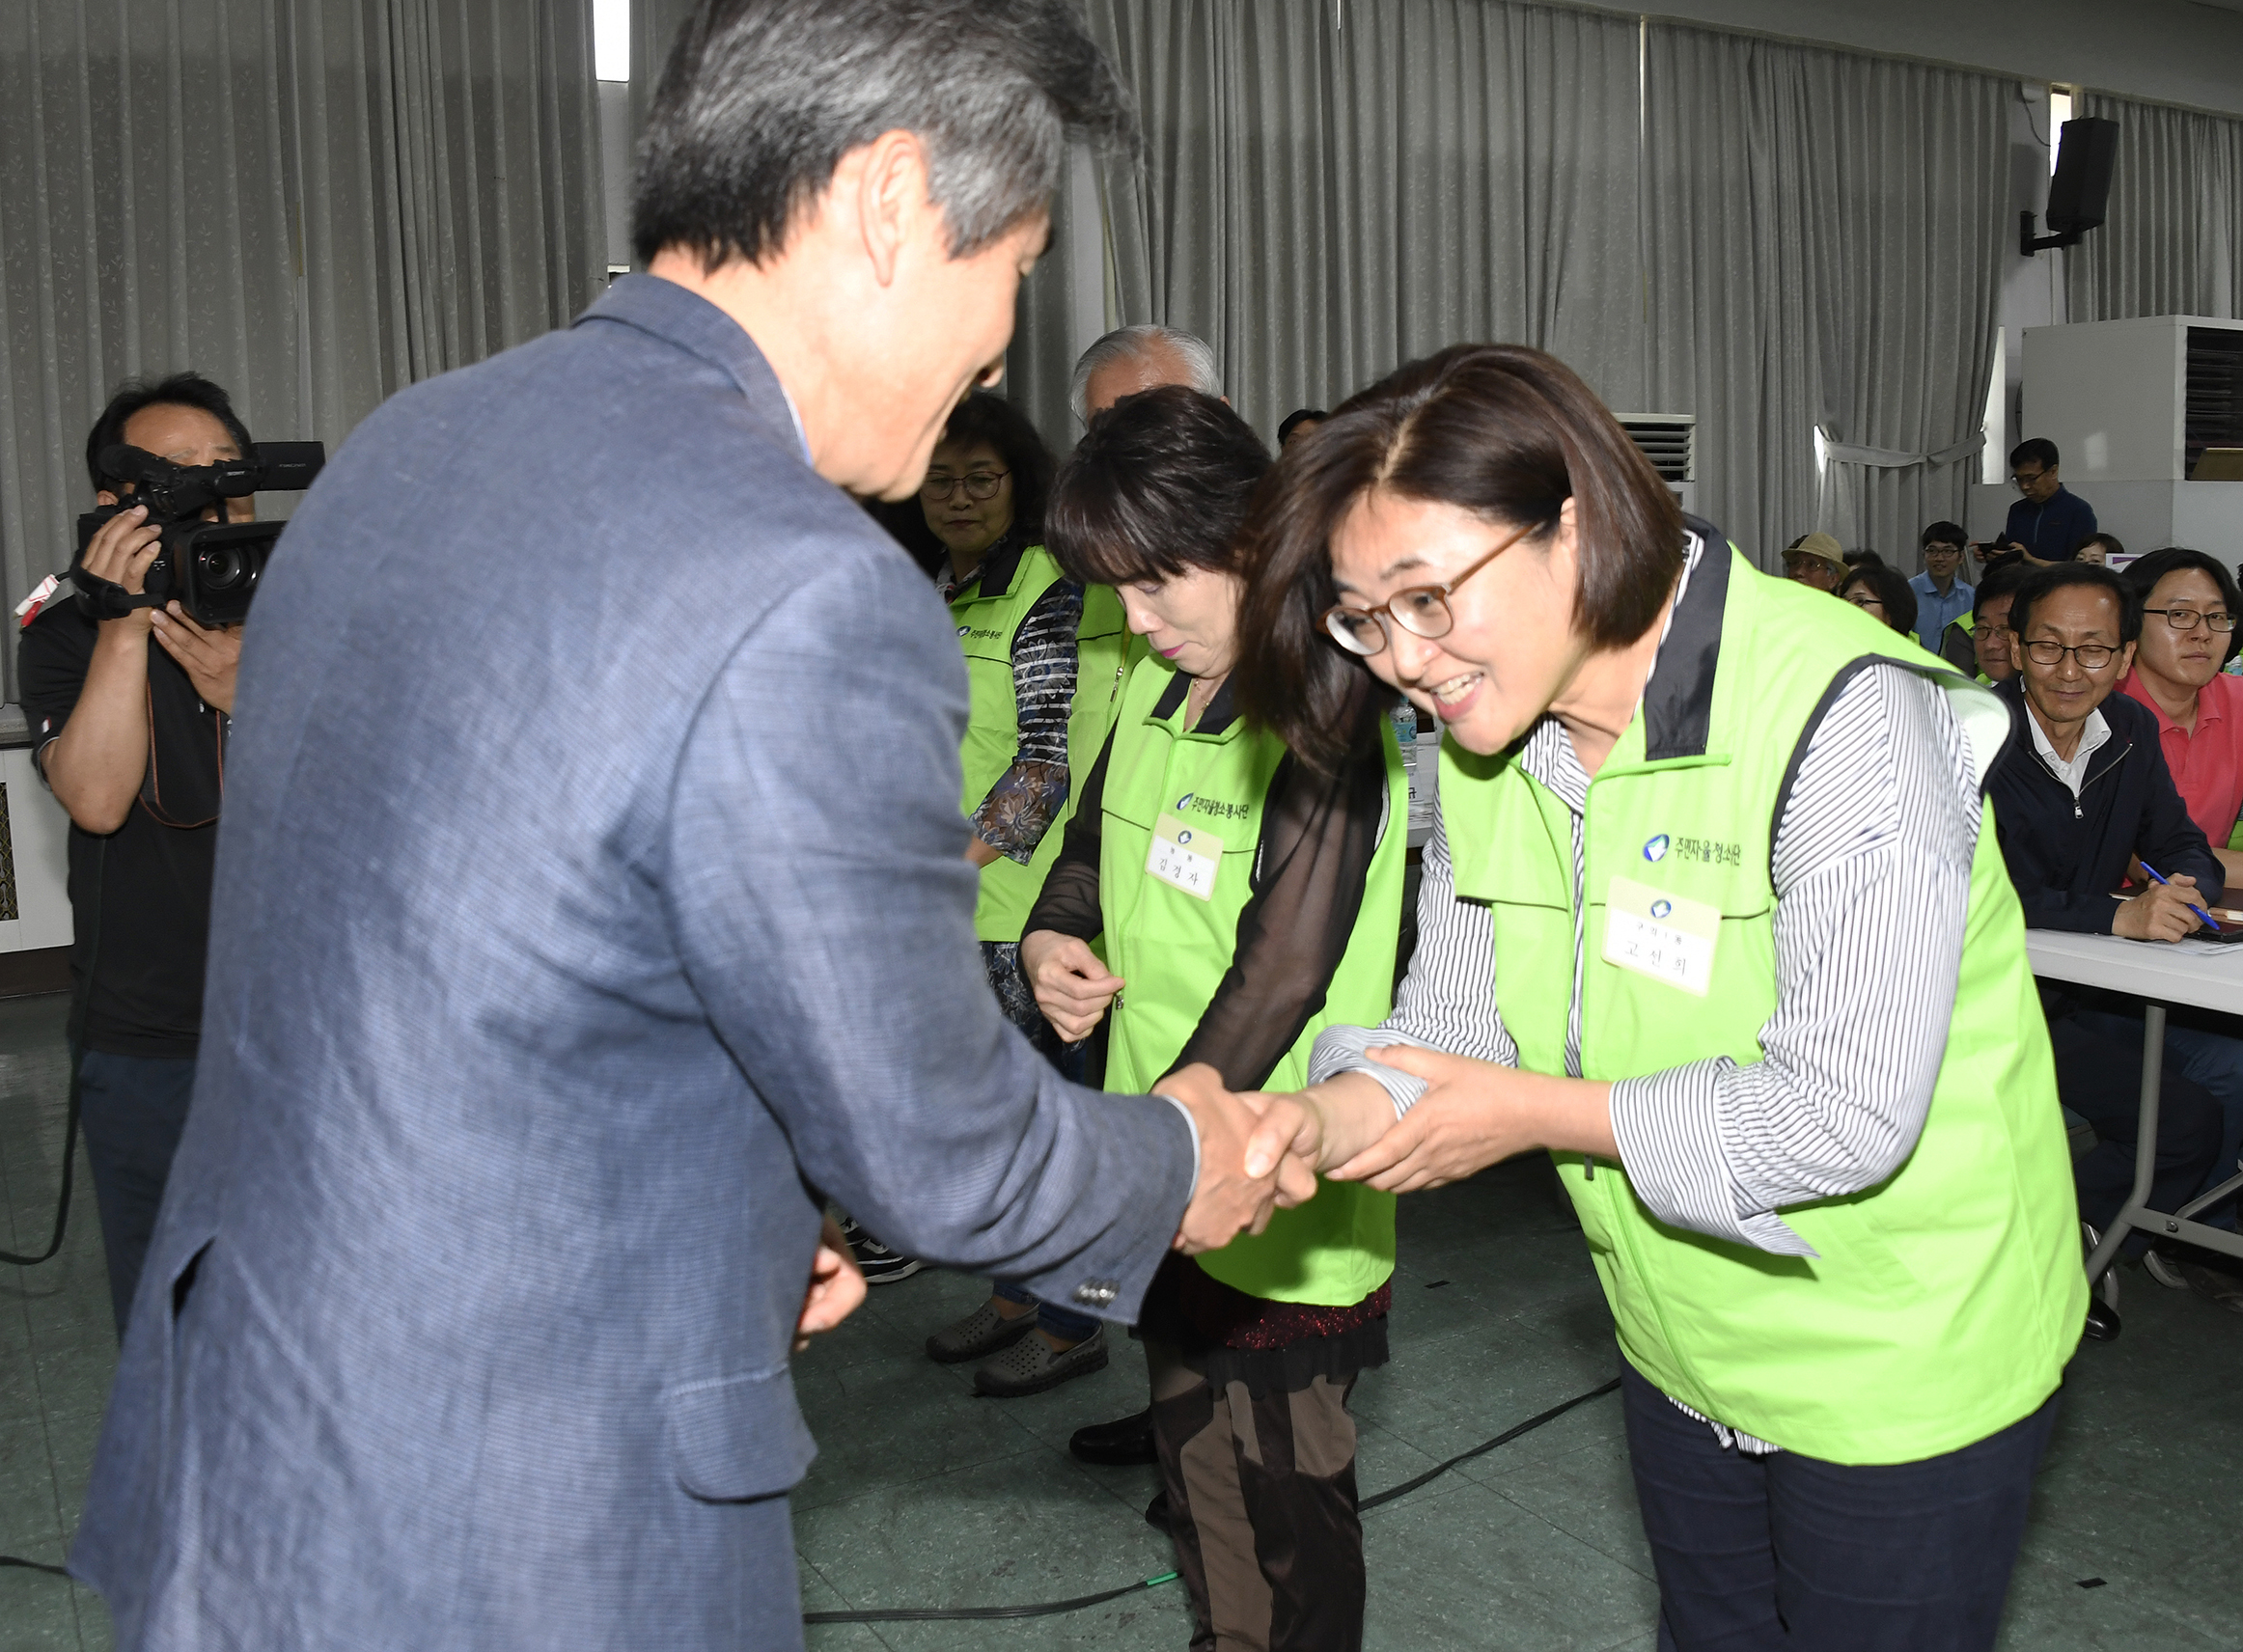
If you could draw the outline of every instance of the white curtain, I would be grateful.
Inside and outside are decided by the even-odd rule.
[[[588,8],[531,0],[10,0],[0,8],[0,597],[10,605],[74,551],[73,518],[93,504],[82,456],[86,432],[119,379],[195,368],[225,385],[259,439],[320,439],[334,449],[361,417],[396,389],[565,323],[603,281],[599,164]],[[0,645],[13,684],[14,626]],[[265,498],[267,514],[286,511],[286,497]]]
[[[1216,348],[1233,404],[1267,436],[1295,405],[1331,405],[1400,363],[1460,339],[1513,339],[1552,348],[1614,403],[1636,411],[1644,389],[1637,229],[1637,23],[1600,14],[1468,0],[1090,0],[1091,22],[1137,96],[1149,141],[1145,166],[1106,178],[1115,294],[1122,320],[1158,320],[1201,334]]]
[[[1699,477],[1707,511],[1768,564],[1794,537],[1816,528],[1914,569],[1921,528],[1937,518],[1960,519],[1981,443],[1982,413],[1996,338],[2005,232],[2008,84],[1981,74],[1678,26],[1651,25],[1646,38],[1647,227],[1656,396],[1700,417]]]
[[[2068,312],[2075,322],[2177,315],[2243,318],[2243,121],[2088,92],[2075,103],[2075,114],[2114,119],[2120,128],[2106,223],[2065,254]]]
[[[2007,84],[1985,75],[1584,11],[1486,0],[1089,0],[1092,23],[1139,97],[1150,151],[1142,169],[1109,172],[1104,194],[1118,317],[1188,327],[1216,345],[1234,403],[1266,434],[1295,404],[1330,405],[1401,362],[1461,339],[1529,342],[1565,358],[1618,411],[1696,415],[1699,508],[1766,565],[1797,535],[1820,526],[1911,567],[1923,524],[1962,514],[1993,357],[2005,234]]]

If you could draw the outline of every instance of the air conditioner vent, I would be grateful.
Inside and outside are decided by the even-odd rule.
[[[1675,414],[1618,414],[1620,425],[1665,481],[1672,482],[1695,482],[1695,416]]]

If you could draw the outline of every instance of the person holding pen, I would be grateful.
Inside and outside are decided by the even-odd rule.
[[[1251,428],[1222,401],[1180,385],[1127,396],[1095,419],[1059,476],[1048,516],[1050,544],[1072,578],[1115,587],[1149,653],[1131,668],[1118,719],[1092,771],[1023,935],[1021,961],[1047,1017],[1070,1040],[1109,1024],[1106,1087],[1157,1086],[1177,1068],[1205,1061],[1234,1091],[1303,1086],[1315,1034],[1330,1022],[1383,1018],[1391,1003],[1407,839],[1407,789],[1383,690],[1365,676],[1337,712],[1338,760],[1310,766],[1236,710],[1237,611],[1248,551],[1241,530],[1271,459]],[[1385,1363],[1396,1219],[1392,1194],[1337,1181],[1216,1254],[1172,1260],[1157,1277],[1140,1317],[1151,1386],[1149,1415],[1083,1430],[1111,1441],[1149,1427],[1162,1473],[1169,1528],[1195,1615],[1194,1647],[1359,1649],[1366,1589],[1348,1397],[1361,1371]]]
[[[2121,575],[2099,565],[2070,562],[2036,570],[2018,586],[2008,617],[2018,675],[1997,687],[2017,731],[1987,782],[2002,851],[2029,925],[2172,943],[2204,927],[2203,910],[2223,895],[2224,871],[2173,783],[2152,711],[2116,689],[2135,659],[2144,618],[2138,593]],[[2092,1125],[2098,1143],[2073,1166],[2080,1217],[2093,1230],[2105,1228],[2132,1191],[2145,1020],[2139,1002],[2053,982],[2040,991],[2063,1105]],[[2154,1203],[2177,1210],[2215,1170],[2222,1109],[2190,1058],[2169,1060],[2163,1071]],[[2118,1314],[2097,1302],[2089,1328],[2099,1338],[2118,1335]],[[2146,882],[2131,899],[2112,898],[2137,865]],[[2148,1242],[2134,1234],[2125,1254],[2142,1257]],[[2169,1265],[2200,1255],[2188,1246]]]
[[[1401,690],[1445,724],[1439,826],[1425,855],[1417,949],[1387,1022],[1328,1028],[1316,1043],[1296,1147],[1328,1177],[1403,1193],[1457,1179],[1516,1152],[1549,1149],[1574,1204],[1617,1325],[1630,1457],[1661,1593],[1662,1646],[1991,1647],[2063,1366],[2079,1338],[2087,1298],[2056,1088],[2017,909],[1979,792],[2009,722],[1988,692],[1858,610],[1758,573],[1710,523],[1688,519],[1609,413],[1563,363],[1521,345],[1461,345],[1403,368],[1343,406],[1282,478],[1244,617],[1249,713],[1278,728],[1305,761],[1337,761],[1343,730],[1333,713],[1366,674]]]

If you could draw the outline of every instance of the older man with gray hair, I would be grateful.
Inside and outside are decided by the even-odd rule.
[[[1070,404],[1077,419],[1085,424],[1124,397],[1163,385],[1181,384],[1224,400],[1217,360],[1211,347],[1196,335],[1155,323],[1139,323],[1119,328],[1101,337],[1086,349],[1073,370],[1069,392]]]
[[[213,1647],[492,1652],[640,1645],[671,1652],[795,1652],[803,1634],[788,1498],[816,1450],[793,1398],[789,1351],[863,1298],[821,1193],[914,1252],[1126,1323],[1170,1246],[1213,1249],[1316,1184],[1280,1152],[1299,1116],[1260,1118],[1203,1066],[1164,1079],[1161,1096],[1097,1095],[1064,1082],[1000,1016],[976,947],[959,757],[969,688],[951,620],[922,575],[843,491],[899,499],[918,488],[952,408],[1001,361],[1071,135],[1098,148],[1130,142],[1128,101],[1069,0],[700,0],[667,63],[638,156],[634,238],[648,273],[622,279],[570,328],[402,393],[367,419],[296,512],[241,669],[194,1101],[138,1292],[70,1565],[107,1597],[125,1652]],[[813,702],[849,750],[804,738],[796,707]]]

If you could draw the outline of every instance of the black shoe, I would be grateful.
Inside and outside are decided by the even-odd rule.
[[[998,1311],[994,1297],[982,1303],[968,1315],[929,1336],[925,1345],[929,1358],[939,1363],[949,1363],[983,1360],[1011,1346],[1037,1328],[1038,1315],[1034,1308],[1009,1318]]]
[[[908,1278],[922,1270],[924,1264],[917,1258],[905,1255],[889,1248],[862,1227],[853,1217],[845,1216],[841,1223],[842,1232],[868,1285],[893,1282]]]
[[[1151,1465],[1157,1463],[1149,1409],[1121,1419],[1079,1429],[1070,1437],[1068,1450],[1079,1461],[1101,1466]]]
[[[1042,1335],[1024,1335],[975,1371],[975,1388],[978,1394],[1000,1398],[1021,1397],[1042,1391],[1104,1368],[1109,1359],[1102,1326],[1097,1326],[1085,1338],[1063,1350],[1055,1350]]]
[[[2115,1341],[2120,1334],[2121,1326],[2118,1311],[2095,1297],[2091,1297],[2086,1315],[2085,1332],[2086,1338],[2103,1342]]]
[[[1144,1517],[1147,1524],[1166,1534],[1173,1535],[1169,1499],[1165,1488],[1155,1495],[1145,1510]]]

